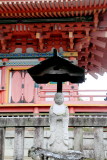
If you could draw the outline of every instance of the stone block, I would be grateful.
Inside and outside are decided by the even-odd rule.
[[[93,144],[94,143],[93,139],[83,139],[83,149],[86,150],[93,150],[94,149]]]
[[[28,138],[33,137],[34,137],[34,127],[28,127],[30,128],[26,127],[25,130],[24,138],[25,137],[30,137]]]
[[[5,149],[5,153],[4,154],[5,156],[9,156],[10,157],[14,155],[13,149]]]
[[[29,137],[30,138],[24,138],[24,148],[28,149],[32,147],[34,145],[34,141],[33,138]]]
[[[74,139],[69,139],[69,149],[73,150],[74,146]]]
[[[94,157],[94,150],[83,150],[84,155],[86,158],[93,159]]]
[[[5,148],[8,149],[14,149],[14,138],[12,137],[8,138],[10,137],[6,138],[5,139]]]

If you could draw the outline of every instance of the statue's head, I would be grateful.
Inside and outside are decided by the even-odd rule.
[[[63,94],[59,92],[57,94],[56,92],[54,99],[55,103],[59,105],[63,104],[64,100]]]

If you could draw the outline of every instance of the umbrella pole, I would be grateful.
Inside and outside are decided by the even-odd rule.
[[[62,82],[57,82],[57,92],[62,92]]]

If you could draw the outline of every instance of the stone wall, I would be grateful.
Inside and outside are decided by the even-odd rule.
[[[10,160],[9,158],[14,156],[15,157],[11,159],[18,160],[28,160],[27,153],[28,153],[28,149],[35,144],[35,145],[39,147],[43,146],[45,148],[47,148],[48,141],[50,133],[49,132],[49,128],[45,128],[50,126],[49,125],[49,118],[47,117],[29,116],[25,117],[21,117],[15,116],[17,117],[0,117],[0,160]],[[70,149],[74,149],[78,151],[84,151],[86,157],[89,158],[93,158],[96,160],[104,160],[104,158],[107,158],[107,146],[106,148],[107,140],[107,133],[103,131],[103,127],[107,127],[107,117],[105,116],[75,116],[71,116],[69,119],[69,147]],[[44,141],[44,145],[43,144]]]
[[[87,127],[83,128],[83,146],[80,147],[82,147],[86,157],[89,158],[94,158],[94,146],[95,148],[94,141],[95,143],[94,138],[94,128],[85,128]],[[6,128],[5,141],[5,160],[12,160],[13,158],[14,153],[13,148],[14,150],[14,146],[15,138],[14,140],[15,134],[15,128]],[[30,160],[32,159],[27,157],[29,147],[30,149],[34,144],[34,132],[35,128],[31,127],[32,128],[27,128],[26,126],[25,130],[24,139],[24,160]],[[69,149],[73,150],[76,146],[75,147],[76,143],[74,137],[75,132],[74,128],[69,128]],[[45,128],[44,135],[44,148],[47,148],[48,140],[50,135],[49,128]],[[103,132],[104,142],[105,158],[107,158],[107,132]],[[78,135],[77,142],[80,137]]]

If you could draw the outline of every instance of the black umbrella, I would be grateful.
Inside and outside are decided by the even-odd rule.
[[[40,84],[43,83],[49,83],[50,81],[55,82],[57,82],[57,92],[62,92],[62,82],[70,81],[72,83],[80,83],[84,82],[85,78],[85,74],[84,69],[73,64],[69,61],[57,55],[57,51],[58,50],[54,49],[54,56],[45,60],[41,62],[39,63],[41,64],[36,65],[33,67],[27,70],[28,72],[35,82]]]

